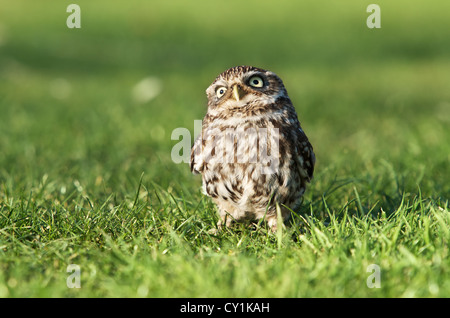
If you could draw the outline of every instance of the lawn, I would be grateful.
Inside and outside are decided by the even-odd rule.
[[[77,0],[81,10],[81,29],[69,29],[66,25],[68,1],[0,1],[0,297],[450,297],[450,218],[448,202],[450,193],[450,2],[446,1],[377,1],[381,9],[381,29],[369,29],[366,24],[368,2],[360,1],[240,1],[130,1],[121,2]],[[194,120],[202,119],[206,111],[205,90],[219,73],[232,66],[245,64],[269,69],[281,76],[317,155],[316,171],[302,206],[287,225],[274,234],[264,226],[240,225],[212,234],[218,220],[214,204],[200,192],[201,178],[191,174],[187,163],[173,163],[170,150],[179,141],[170,139],[174,128],[185,127],[194,134]]]

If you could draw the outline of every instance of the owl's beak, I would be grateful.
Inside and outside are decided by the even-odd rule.
[[[240,101],[242,98],[242,97],[246,95],[246,92],[237,84],[233,86],[233,96],[236,101]]]

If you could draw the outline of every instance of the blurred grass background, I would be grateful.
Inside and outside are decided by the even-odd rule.
[[[448,134],[445,129],[449,123],[450,43],[450,25],[446,2],[404,1],[379,3],[382,9],[382,28],[370,30],[365,23],[367,2],[286,1],[279,5],[258,1],[241,4],[235,1],[225,5],[218,2],[150,1],[131,1],[121,5],[100,1],[80,1],[82,29],[67,29],[66,24],[68,2],[2,1],[0,14],[1,112],[1,173],[34,181],[46,173],[53,178],[64,177],[87,180],[100,176],[106,180],[129,174],[117,173],[131,169],[136,177],[143,168],[148,177],[167,186],[167,171],[175,178],[189,181],[186,167],[176,167],[167,159],[173,144],[169,137],[175,127],[193,128],[193,120],[202,118],[205,112],[205,89],[218,73],[233,65],[250,64],[273,70],[283,78],[303,124],[311,137],[317,153],[319,171],[339,158],[353,165],[376,160],[411,157],[411,173],[436,167],[437,171],[426,171],[443,187],[447,184],[438,170],[448,163]],[[149,76],[160,81],[160,95],[146,103],[135,102],[132,92],[136,84]],[[26,173],[15,173],[15,169],[27,169]],[[154,165],[163,165],[166,169],[154,169]],[[440,159],[442,165],[428,164]]]
[[[403,193],[417,193],[419,187],[423,197],[445,201],[449,199],[450,123],[450,3],[444,0],[428,1],[377,1],[381,8],[381,29],[368,29],[366,25],[368,1],[253,1],[147,1],[131,0],[123,2],[76,0],[81,9],[81,29],[68,29],[66,8],[72,1],[0,1],[0,203],[4,205],[18,199],[40,202],[44,209],[56,202],[68,202],[67,194],[77,191],[94,202],[104,202],[113,194],[117,203],[126,198],[133,201],[142,172],[144,182],[189,198],[194,206],[200,199],[200,179],[191,175],[187,164],[176,165],[171,160],[171,132],[178,127],[186,127],[193,133],[193,120],[203,118],[206,108],[205,89],[219,73],[232,66],[248,64],[272,70],[282,78],[297,110],[302,125],[314,146],[317,158],[316,174],[306,199],[313,201],[339,188],[329,200],[337,205],[350,200],[354,193],[353,186],[336,187],[350,180],[361,192],[364,208],[392,206],[400,202]]]

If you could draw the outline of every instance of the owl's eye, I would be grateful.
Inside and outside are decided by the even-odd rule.
[[[253,87],[260,88],[264,86],[264,82],[262,78],[258,76],[252,76],[249,80],[249,85]]]
[[[220,98],[226,93],[227,89],[228,88],[223,87],[219,87],[216,91],[216,95],[219,99]]]

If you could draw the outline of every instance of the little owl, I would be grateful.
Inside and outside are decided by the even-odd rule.
[[[211,197],[217,206],[221,217],[217,227],[228,226],[235,221],[264,219],[274,232],[277,228],[278,215],[277,206],[284,222],[290,217],[290,210],[295,210],[300,206],[306,185],[313,177],[315,157],[312,147],[300,124],[297,115],[281,79],[273,72],[250,66],[238,66],[229,69],[219,75],[207,89],[208,109],[202,123],[202,131],[195,141],[191,153],[190,165],[192,173],[202,173],[202,192]]]

